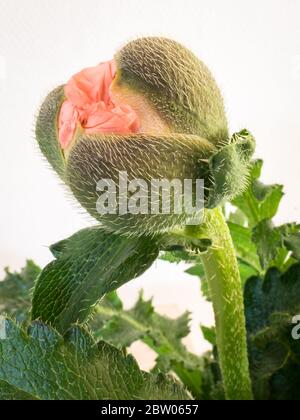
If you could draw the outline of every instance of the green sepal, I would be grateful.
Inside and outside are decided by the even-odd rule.
[[[58,118],[62,103],[65,99],[64,90],[64,86],[59,86],[50,93],[45,99],[41,107],[37,118],[35,134],[41,151],[57,174],[63,179],[65,171],[65,158],[58,139]]]
[[[249,172],[249,164],[255,149],[255,141],[252,135],[246,130],[242,130],[241,132],[234,134],[231,138],[230,143],[222,147],[210,157],[209,162],[210,174],[212,185],[210,189],[207,206],[209,208],[214,208],[221,204],[226,200],[230,200],[232,199],[246,189]]]

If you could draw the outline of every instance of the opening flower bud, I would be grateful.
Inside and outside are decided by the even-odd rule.
[[[107,179],[117,183],[121,172],[125,172],[129,180],[143,180],[143,191],[139,199],[151,207],[150,186],[153,180],[177,180],[183,184],[188,179],[195,185],[199,179],[204,181],[204,205],[211,208],[236,195],[245,187],[249,163],[254,149],[254,140],[246,131],[240,136],[229,137],[222,96],[208,68],[193,54],[183,46],[169,39],[152,37],[137,39],[124,46],[111,61],[87,68],[76,74],[63,86],[59,87],[49,94],[42,106],[37,120],[36,135],[41,149],[54,169],[68,186],[82,206],[108,229],[114,232],[137,235],[152,234],[185,225],[190,217],[185,210],[178,215],[174,210],[167,214],[147,214],[143,211],[126,214],[120,210],[120,200],[121,194],[118,185],[114,199],[119,206],[115,211],[110,211],[106,214],[99,214],[97,207],[99,196],[98,182]],[[177,200],[172,189],[171,204]],[[160,205],[162,198],[161,193],[159,197]]]

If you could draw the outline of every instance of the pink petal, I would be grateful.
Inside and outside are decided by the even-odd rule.
[[[65,87],[65,93],[68,99],[76,106],[84,109],[92,103],[103,101],[106,103],[110,102],[109,92],[109,88],[115,76],[115,67],[113,61],[107,61],[109,62],[101,63],[94,67],[90,67],[85,69],[71,77],[71,78]]]
[[[62,105],[59,116],[58,126],[60,143],[62,148],[66,148],[72,139],[74,135],[76,128],[78,116],[78,112],[73,105],[69,100],[65,100]]]
[[[75,133],[76,127],[78,122],[89,133],[126,133],[137,132],[139,128],[139,121],[137,116],[131,107],[124,104],[115,106],[111,98],[110,91],[110,87],[115,76],[116,72],[115,64],[112,60],[105,63],[101,63],[94,67],[87,68],[76,74],[71,78],[65,87],[65,94],[67,99],[62,105],[59,117],[59,140],[62,148],[65,149],[70,143]]]
[[[84,126],[85,130],[90,133],[95,132],[100,133],[98,132],[123,133],[135,132],[138,130],[139,126],[138,120],[135,112],[129,107],[125,105],[124,105],[111,109],[113,110],[105,110],[99,109],[94,113],[89,116]]]

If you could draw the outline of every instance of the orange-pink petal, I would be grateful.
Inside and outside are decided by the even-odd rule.
[[[115,106],[112,100],[110,92],[110,87],[115,76],[116,72],[115,64],[113,60],[102,63],[94,67],[87,68],[76,74],[70,79],[65,88],[66,101],[62,105],[59,117],[59,139],[62,149],[66,148],[69,144],[73,137],[76,129],[77,123],[80,123],[83,129],[89,133],[124,133],[137,132],[139,128],[139,121],[137,116],[131,107],[124,104]]]
[[[59,136],[60,143],[62,148],[66,148],[71,141],[74,135],[76,128],[78,117],[78,113],[76,109],[70,101],[66,99],[63,103],[60,111],[58,124]]]

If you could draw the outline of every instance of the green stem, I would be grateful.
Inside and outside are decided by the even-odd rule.
[[[207,210],[204,224],[198,227],[190,226],[187,232],[200,239],[205,237],[211,239],[212,245],[201,257],[210,289],[215,314],[218,352],[226,398],[229,400],[252,400],[252,393],[247,350],[246,329],[245,322],[243,298],[240,275],[237,261],[233,244],[226,221],[220,208],[212,210]]]

